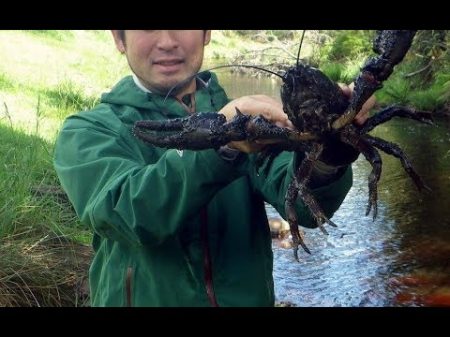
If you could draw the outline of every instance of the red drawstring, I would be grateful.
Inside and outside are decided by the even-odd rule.
[[[207,210],[206,206],[201,209],[200,213],[201,225],[201,241],[203,246],[204,266],[204,280],[205,282],[207,295],[210,302],[211,306],[215,307],[219,306],[216,299],[213,286],[212,270],[212,266],[209,248],[208,241],[207,225],[208,219]]]

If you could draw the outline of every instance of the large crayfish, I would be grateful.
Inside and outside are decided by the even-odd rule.
[[[285,206],[287,220],[291,231],[295,258],[298,260],[298,246],[301,245],[306,252],[310,253],[299,232],[297,217],[294,207],[298,194],[309,208],[318,226],[326,233],[322,223],[335,224],[326,216],[308,188],[308,183],[315,163],[330,142],[340,141],[362,153],[372,166],[372,171],[369,177],[369,199],[366,215],[373,209],[373,217],[377,217],[377,184],[380,179],[382,164],[378,149],[398,158],[407,172],[419,189],[426,187],[400,148],[394,144],[367,134],[371,130],[394,117],[404,117],[431,124],[431,116],[428,112],[416,111],[407,107],[390,106],[377,113],[361,126],[352,125],[352,121],[365,102],[382,84],[391,74],[395,65],[401,62],[411,46],[416,31],[400,30],[377,31],[373,49],[378,55],[367,60],[355,82],[354,91],[350,101],[343,93],[340,87],[319,70],[300,63],[288,69],[282,77],[281,97],[284,110],[295,127],[295,131],[275,126],[261,116],[254,117],[242,114],[238,111],[233,120],[228,123],[223,115],[215,113],[200,113],[184,118],[179,118],[166,121],[140,121],[135,123],[134,132],[137,137],[156,146],[172,148],[196,150],[210,148],[217,148],[232,141],[246,140],[277,139],[278,143],[272,146],[273,151],[269,156],[269,162],[282,150],[307,152],[307,154],[298,167],[294,178],[287,190]],[[180,133],[167,135],[157,132],[176,131]]]

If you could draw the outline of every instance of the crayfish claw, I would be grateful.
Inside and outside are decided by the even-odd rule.
[[[214,113],[197,113],[184,118],[178,118],[166,120],[151,120],[139,121],[134,124],[133,133],[136,137],[146,142],[159,147],[195,150],[199,150],[211,148],[217,148],[230,142],[233,136],[227,129],[226,117],[222,114]]]
[[[411,45],[416,32],[413,30],[384,30],[382,31],[377,31],[377,35],[374,40],[373,51],[379,55],[369,58],[366,62],[363,67],[360,74],[355,81],[355,88],[347,111],[341,116],[333,122],[332,127],[335,131],[351,123],[366,101],[372,96],[374,92],[382,88],[382,84],[391,74],[395,66],[403,60]]]
[[[183,130],[185,118],[176,118],[169,120],[143,120],[135,122],[133,130],[142,131],[146,130],[157,131],[179,131]]]

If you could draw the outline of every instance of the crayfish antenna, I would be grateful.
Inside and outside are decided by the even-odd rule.
[[[299,66],[300,58],[300,54],[302,46],[302,45],[304,38],[306,30],[303,30],[302,36],[301,39],[299,46],[298,52],[297,55],[296,65],[297,67]]]

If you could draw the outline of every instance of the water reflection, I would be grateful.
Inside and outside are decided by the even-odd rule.
[[[245,95],[263,94],[278,99],[280,98],[279,91],[281,83],[281,79],[275,77],[271,78],[264,77],[259,79],[235,73],[233,74],[226,70],[217,70],[216,73],[218,75],[220,82],[226,90],[227,93],[230,98],[236,98]]]
[[[406,120],[395,120],[378,127],[371,134],[398,144],[410,158],[415,168],[432,190],[428,193],[420,193],[405,172],[397,159],[382,154],[383,170],[379,186],[379,208],[378,217],[375,221],[364,215],[368,197],[367,178],[370,172],[370,166],[361,156],[354,164],[354,184],[342,206],[332,219],[339,228],[327,227],[330,235],[326,236],[317,230],[305,230],[307,244],[312,251],[312,255],[302,254],[300,264],[294,262],[292,250],[274,247],[274,275],[277,300],[289,302],[299,306],[450,306],[450,123],[448,119],[438,119],[435,128]],[[219,74],[219,78],[224,81],[225,86],[231,97],[237,97],[244,94],[264,93],[278,98],[279,82],[265,79],[249,79],[227,74]],[[268,205],[269,217],[278,217],[277,213]]]

